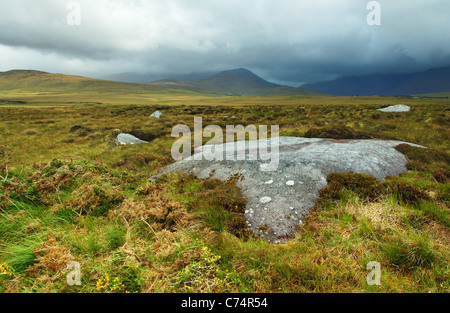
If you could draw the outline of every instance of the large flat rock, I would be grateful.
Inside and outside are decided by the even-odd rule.
[[[196,150],[194,155],[172,164],[160,171],[153,179],[163,174],[177,172],[193,173],[196,177],[204,179],[209,177],[225,181],[234,175],[240,174],[242,179],[236,182],[247,202],[245,214],[248,224],[252,231],[263,238],[272,242],[280,242],[285,241],[293,235],[309,213],[319,195],[319,190],[327,185],[327,176],[332,173],[340,173],[351,172],[369,174],[382,181],[387,175],[394,176],[406,172],[407,159],[404,155],[396,150],[395,146],[406,142],[396,141],[368,140],[341,140],[288,137],[280,137],[278,152],[271,157],[278,157],[278,167],[274,170],[264,171],[261,165],[270,162],[266,161],[255,160],[254,155],[257,151],[255,145],[267,144],[270,149],[271,139],[250,142],[246,141],[210,146],[204,146]],[[231,159],[227,157],[221,161],[204,159],[211,159],[211,147],[223,149],[224,155],[231,150],[245,152],[246,160],[238,160],[236,156]]]

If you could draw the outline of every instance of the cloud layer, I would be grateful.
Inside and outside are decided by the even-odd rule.
[[[270,80],[294,85],[331,78],[341,75],[381,72],[408,72],[450,64],[450,20],[448,16],[450,4],[449,0],[414,0],[378,1],[381,6],[381,26],[370,26],[367,22],[367,0],[338,1],[334,0],[305,1],[301,0],[234,0],[79,0],[81,26],[70,26],[67,22],[68,15],[76,13],[66,0],[1,0],[0,5],[0,71],[23,68],[99,77],[120,72],[159,73],[180,73],[218,71],[232,68],[245,67]]]

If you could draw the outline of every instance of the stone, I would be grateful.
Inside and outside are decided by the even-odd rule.
[[[158,119],[162,117],[162,113],[159,111],[154,112],[151,116],[150,114],[150,117],[156,118]]]
[[[310,210],[319,196],[319,191],[327,185],[327,176],[332,173],[345,173],[349,172],[369,174],[382,181],[387,175],[394,176],[406,172],[407,158],[394,148],[398,145],[405,143],[400,141],[366,140],[343,140],[289,137],[279,137],[279,143],[277,155],[279,161],[277,169],[272,171],[262,171],[260,165],[268,161],[255,160],[248,157],[254,150],[249,149],[250,144],[237,144],[251,142],[244,142],[220,144],[214,146],[223,148],[224,155],[232,147],[239,149],[245,149],[246,160],[225,158],[222,160],[201,158],[200,160],[194,158],[209,151],[205,146],[196,149],[194,155],[174,163],[163,169],[150,179],[155,179],[163,174],[177,172],[192,173],[200,179],[217,179],[225,181],[239,173],[241,179],[235,183],[247,201],[245,216],[251,230],[262,238],[271,242],[284,242],[295,235],[298,227],[304,223],[304,219],[310,214]],[[270,139],[264,139],[251,143],[259,145],[263,142],[270,147]]]
[[[123,133],[120,133],[116,138],[115,142],[116,146],[123,145],[135,145],[144,144],[148,142],[146,141],[144,141],[132,135]]]
[[[378,110],[378,111],[385,112],[408,112],[410,111],[410,107],[405,105],[399,104],[397,105],[391,106],[379,109]]]

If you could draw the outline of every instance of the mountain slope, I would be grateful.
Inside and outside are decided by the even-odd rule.
[[[0,72],[0,95],[16,95],[35,94],[43,96],[54,95],[66,95],[70,94],[90,96],[94,95],[98,97],[103,95],[109,97],[131,95],[135,97],[145,97],[156,93],[173,94],[178,93],[185,94],[194,92],[198,94],[209,94],[238,96],[243,95],[259,95],[266,96],[275,95],[279,96],[288,95],[299,95],[318,96],[324,94],[313,90],[281,86],[267,81],[245,69],[238,69],[221,72],[205,79],[180,81],[172,80],[163,80],[145,84],[118,82],[84,77],[50,73],[31,70],[14,70],[6,72]]]
[[[154,85],[191,90],[201,92],[211,92],[219,94],[234,95],[236,96],[241,95],[280,95],[302,95],[317,96],[324,95],[323,93],[303,88],[296,88],[279,85],[267,81],[246,69],[240,68],[221,72],[205,79],[197,80],[186,80],[182,81],[172,80],[163,80],[149,83],[150,85]]]
[[[334,95],[343,96],[362,95],[366,96],[375,95],[408,95],[446,92],[450,92],[450,67],[444,67],[427,70],[423,72],[400,74],[377,74],[361,76],[347,76],[329,81],[303,85],[302,87],[316,90]]]
[[[151,92],[160,92],[165,90],[165,88],[154,86],[150,86],[146,84],[137,84],[117,82],[62,74],[56,74],[31,70],[12,70],[5,72],[0,72],[0,93],[44,93],[42,94],[57,93],[63,94],[72,93],[108,93],[115,94],[120,93],[131,94],[135,94]]]
[[[228,92],[232,94],[253,94],[265,89],[278,87],[278,85],[270,83],[249,71],[245,69],[239,69],[235,70],[232,70],[221,72],[209,78],[198,81],[198,85],[205,89],[214,90],[218,90]]]
[[[417,74],[412,76],[409,80],[396,89],[397,94],[420,94],[433,93],[450,92],[450,65],[449,67],[437,68],[428,70]]]
[[[204,73],[198,72],[186,74],[172,73],[174,74],[152,74],[154,73],[141,74],[130,72],[125,73],[121,73],[109,75],[103,77],[99,77],[100,79],[112,81],[134,83],[139,83],[141,84],[155,81],[164,80],[197,80],[204,79],[211,76],[216,73],[212,72]]]

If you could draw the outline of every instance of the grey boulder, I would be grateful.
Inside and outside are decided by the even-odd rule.
[[[144,141],[132,135],[124,133],[120,133],[116,138],[115,142],[116,146],[123,145],[137,145],[147,143],[147,141]]]
[[[369,174],[382,181],[388,175],[394,176],[406,172],[407,158],[394,147],[405,142],[397,141],[367,140],[344,140],[322,139],[290,137],[279,137],[278,151],[272,157],[278,158],[278,165],[276,169],[271,171],[263,171],[261,166],[269,162],[256,160],[249,157],[255,153],[254,144],[271,146],[271,139],[213,145],[214,149],[221,148],[224,154],[233,149],[236,154],[233,158],[225,157],[221,160],[211,160],[211,146],[204,146],[196,149],[194,155],[174,163],[163,169],[150,179],[154,179],[164,174],[177,172],[192,173],[197,177],[203,179],[212,178],[225,181],[233,176],[240,175],[241,179],[236,182],[247,201],[245,215],[249,228],[263,239],[276,243],[285,241],[294,236],[299,226],[303,225],[305,217],[309,214],[319,195],[319,191],[327,185],[327,176],[332,173],[344,173],[349,172]],[[238,160],[236,156],[240,152],[245,152],[246,158]]]
[[[159,111],[154,112],[151,116],[150,114],[150,117],[157,118],[158,118],[158,119],[162,117],[162,113]]]
[[[399,105],[390,106],[385,108],[379,109],[378,110],[378,111],[385,112],[408,112],[410,111],[410,107],[405,105],[397,104]]]

